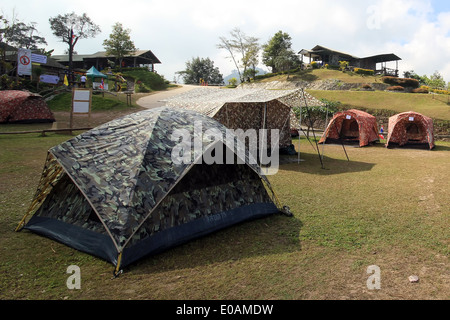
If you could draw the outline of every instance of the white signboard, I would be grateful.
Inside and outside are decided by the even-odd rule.
[[[351,119],[351,116],[350,115],[346,115],[346,119]]]
[[[89,113],[91,109],[91,97],[92,91],[89,89],[74,89],[73,92],[73,101],[72,106],[73,104],[72,112],[75,113]]]
[[[18,57],[17,55],[18,67],[17,72],[19,76],[26,75],[27,75],[31,76],[32,72],[31,55],[31,50],[25,49],[18,49]]]
[[[409,117],[409,121],[414,121],[414,117]]]
[[[47,56],[45,55],[41,55],[32,53],[31,56],[31,61],[36,63],[47,64]]]

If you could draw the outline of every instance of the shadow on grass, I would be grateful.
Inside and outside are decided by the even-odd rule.
[[[435,151],[450,151],[450,146],[436,145],[434,149],[432,150]]]
[[[369,163],[357,161],[353,161],[350,157],[350,162],[346,159],[335,159],[324,155],[321,162],[318,154],[308,153],[302,153],[300,154],[302,161],[298,162],[298,155],[294,156],[284,157],[280,160],[280,169],[298,172],[321,175],[330,175],[354,172],[370,171],[375,165],[375,163]],[[342,156],[345,158],[345,153],[342,148]],[[323,168],[321,167],[323,162]]]
[[[308,82],[319,80],[319,77],[316,75],[312,74],[313,70],[312,69],[308,69],[306,70],[302,70],[296,73],[290,74],[289,77],[288,81],[297,81],[301,80],[306,81],[310,81]]]
[[[158,254],[148,256],[125,268],[124,272],[131,272],[139,274],[147,274],[200,267],[218,263],[230,262],[244,260],[255,257],[260,257],[300,251],[301,247],[299,238],[302,222],[294,216],[290,217],[279,214],[268,217],[245,222],[227,228],[177,246]]]

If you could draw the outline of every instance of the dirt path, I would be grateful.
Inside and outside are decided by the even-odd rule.
[[[144,108],[155,108],[159,107],[164,106],[164,101],[160,101],[173,96],[199,87],[195,85],[180,85],[180,87],[178,88],[165,91],[161,91],[138,99],[136,103],[140,106]]]

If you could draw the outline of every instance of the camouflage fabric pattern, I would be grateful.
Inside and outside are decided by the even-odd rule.
[[[245,202],[272,202],[273,192],[267,179],[260,171],[258,166],[250,163],[249,154],[245,156],[245,170],[239,173],[248,178],[244,188],[243,181],[222,181],[225,170],[214,169],[212,165],[202,172],[203,178],[214,184],[201,187],[203,183],[194,183],[195,175],[189,173],[195,166],[198,172],[197,164],[176,164],[172,162],[171,153],[177,142],[170,140],[171,134],[176,129],[185,129],[193,136],[197,135],[202,144],[201,154],[190,154],[193,160],[198,160],[212,143],[204,133],[208,129],[214,128],[223,134],[221,144],[236,146],[236,137],[227,136],[225,127],[209,117],[187,110],[175,110],[171,108],[158,108],[132,114],[97,127],[50,149],[48,161],[53,161],[52,167],[61,167],[65,172],[52,182],[52,196],[40,201],[41,205],[36,214],[51,217],[98,232],[109,234],[120,253],[130,241],[135,241],[160,230],[177,225],[203,215],[212,214],[221,210],[229,209]],[[200,122],[202,126],[200,130],[193,125]],[[236,147],[232,147],[234,152],[238,152]],[[43,176],[49,174],[44,169]]]
[[[386,144],[387,147],[391,143],[396,143],[400,146],[403,146],[412,140],[416,143],[424,143],[428,144],[430,149],[434,149],[434,127],[432,119],[416,112],[411,111],[400,113],[389,118],[388,129],[388,134]],[[406,129],[409,124],[415,123],[419,129],[417,133],[408,133]]]
[[[323,106],[324,104],[307,93],[300,89],[294,90],[281,90],[247,89],[240,88],[232,89],[202,88],[198,88],[179,95],[166,100],[166,106],[176,108],[181,108],[195,111],[203,114],[215,119],[230,129],[243,129],[241,130],[255,129],[259,134],[259,129],[279,129],[279,147],[283,148],[291,145],[292,141],[290,133],[291,128],[299,129],[298,121],[292,111],[293,107]],[[272,143],[269,135],[268,144]]]
[[[327,138],[336,139],[340,139],[343,132],[352,135],[356,135],[356,138],[359,142],[360,147],[362,147],[379,140],[377,123],[375,117],[365,112],[355,109],[351,109],[349,110],[335,113],[335,114],[328,125],[324,133],[318,143],[325,143]],[[358,128],[355,132],[351,132],[349,127],[353,118],[357,122]]]

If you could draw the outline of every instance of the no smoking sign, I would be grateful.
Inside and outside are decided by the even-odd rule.
[[[30,58],[27,56],[21,56],[20,59],[20,63],[24,65],[28,65],[30,62]]]

